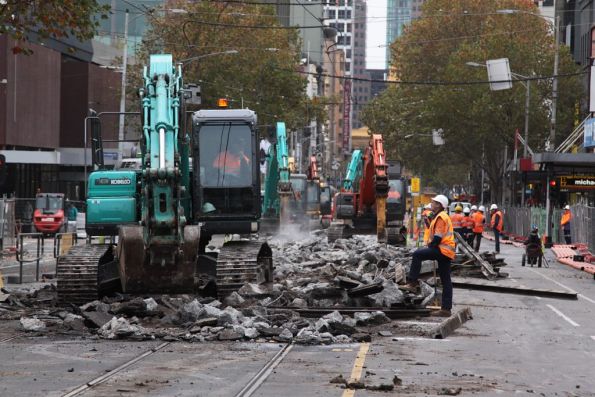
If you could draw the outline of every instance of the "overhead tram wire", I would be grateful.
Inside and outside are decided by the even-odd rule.
[[[536,81],[553,79],[554,78],[569,77],[587,74],[589,71],[582,71],[582,72],[559,74],[555,76],[534,76],[510,80],[486,81],[482,80],[470,81],[433,81],[429,80],[423,81],[390,81],[386,80],[361,78],[350,76],[341,76],[322,73],[321,76],[331,78],[336,78],[346,80],[368,82],[374,82],[398,85],[414,85],[437,86],[459,86],[478,85],[500,83],[513,83],[517,81]],[[291,70],[280,68],[276,69],[289,72],[293,72],[301,74],[318,76],[318,73],[296,70]]]

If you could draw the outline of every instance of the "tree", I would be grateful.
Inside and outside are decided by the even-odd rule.
[[[184,61],[183,72],[185,82],[200,83],[204,107],[215,107],[218,98],[227,97],[234,107],[246,106],[257,112],[260,126],[273,126],[278,121],[284,121],[290,129],[302,128],[322,112],[323,103],[309,100],[305,93],[306,79],[297,72],[300,59],[300,47],[297,29],[282,27],[279,23],[273,7],[256,4],[213,2],[192,2],[181,0],[168,2],[168,7],[185,9],[187,13],[153,15],[151,19],[152,26],[146,35],[137,58],[146,62],[149,54],[157,52],[171,53],[175,61]],[[233,50],[234,54],[225,53]]]
[[[395,84],[364,110],[364,120],[373,130],[384,131],[389,141],[398,146],[398,155],[413,169],[430,178],[443,174],[446,169],[457,174],[449,180],[459,179],[456,183],[468,182],[470,172],[475,173],[483,168],[487,174],[491,186],[492,200],[497,200],[501,193],[505,146],[512,154],[515,128],[523,132],[524,118],[525,88],[519,83],[514,83],[512,90],[490,91],[487,83],[475,84],[487,80],[486,68],[470,68],[466,62],[485,63],[487,59],[508,58],[512,71],[526,76],[551,77],[553,73],[554,43],[550,25],[541,17],[529,14],[540,12],[531,2],[516,0],[477,1],[473,0],[429,0],[424,3],[422,16],[407,27],[405,33],[391,45],[392,62],[399,84]],[[580,71],[573,61],[567,48],[561,45],[560,51],[558,115],[557,122],[558,139],[562,140],[571,131],[576,120],[575,110],[583,93]],[[536,150],[543,149],[549,129],[552,78],[542,78],[531,81],[530,126],[529,139],[531,147]],[[408,134],[428,133],[435,128],[443,128],[446,144],[442,147],[431,147],[429,138],[421,136],[404,141],[403,137]],[[522,11],[511,15],[498,13],[499,9],[514,9]]]
[[[93,16],[98,15],[102,18],[107,18],[106,14],[109,10],[109,5],[102,6],[95,0],[0,0],[0,35],[7,34],[18,42],[26,42],[31,40],[35,34],[42,38],[54,38],[58,39],[72,36],[81,41],[91,39],[94,35],[99,22]],[[32,51],[18,44],[11,50],[15,53],[28,53]]]

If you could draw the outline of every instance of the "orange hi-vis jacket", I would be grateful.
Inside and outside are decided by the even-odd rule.
[[[473,223],[474,221],[473,232],[476,233],[482,233],[484,230],[484,224],[485,218],[483,214],[479,211],[478,211],[473,214]]]
[[[502,232],[503,228],[503,216],[502,211],[498,210],[493,213],[491,217],[491,221],[490,225],[493,230],[494,228],[500,232]],[[496,216],[499,216],[498,224],[495,224],[496,220]]]
[[[572,217],[570,210],[565,210],[562,215],[560,224],[561,226],[565,226],[567,224],[571,221]]]
[[[424,209],[422,212],[422,220],[424,229],[423,240],[424,244],[428,244],[429,240],[428,241],[429,235],[429,227],[431,222],[428,218],[428,215],[432,213],[433,212],[429,209]]]
[[[463,228],[468,228],[466,229],[472,230],[474,226],[474,222],[472,216],[464,216],[462,222]]]
[[[464,227],[463,224],[464,215],[460,213],[455,213],[450,216],[453,229],[460,229]]]
[[[451,259],[455,259],[455,247],[454,232],[450,217],[443,211],[440,211],[436,216],[432,222],[429,229],[430,231],[429,241],[433,240],[435,236],[442,237],[438,247],[443,255]]]

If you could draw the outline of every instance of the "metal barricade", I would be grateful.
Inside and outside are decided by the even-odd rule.
[[[595,231],[593,230],[595,227],[595,207],[592,207],[582,204],[571,206],[572,219],[570,223],[572,242],[579,243],[586,243],[592,253],[595,251]]]
[[[43,256],[44,252],[44,235],[41,233],[20,233],[17,237],[17,241],[16,258],[19,263],[19,284],[22,284],[23,276],[23,264],[28,263],[36,262],[36,281],[39,281],[40,262]],[[26,258],[26,252],[24,248],[24,241],[23,241],[25,237],[34,238],[36,241],[36,256],[33,258]]]

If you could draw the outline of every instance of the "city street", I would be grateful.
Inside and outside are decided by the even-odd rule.
[[[277,343],[229,343],[137,342],[99,341],[94,338],[72,338],[67,336],[31,337],[15,330],[15,325],[7,322],[0,323],[3,343],[0,353],[2,379],[0,394],[40,396],[61,396],[105,374],[112,375],[99,385],[81,391],[81,395],[96,396],[131,395],[172,396],[235,396],[274,358],[275,367],[257,383],[256,396],[300,395],[373,396],[381,392],[370,390],[344,390],[329,381],[338,375],[347,378],[360,376],[365,385],[392,384],[395,376],[399,377],[393,393],[400,395],[424,395],[457,394],[460,387],[460,395],[502,395],[585,396],[594,395],[595,385],[591,369],[595,363],[595,330],[593,280],[589,275],[564,267],[549,257],[550,268],[521,268],[520,262],[521,249],[503,244],[502,255],[509,264],[510,279],[496,282],[538,288],[577,291],[579,299],[574,301],[455,289],[455,309],[470,308],[474,317],[446,339],[429,339],[424,337],[399,334],[398,321],[394,322],[391,337],[374,336],[371,343],[322,346],[285,345]],[[484,249],[492,249],[492,243],[483,239]]]

